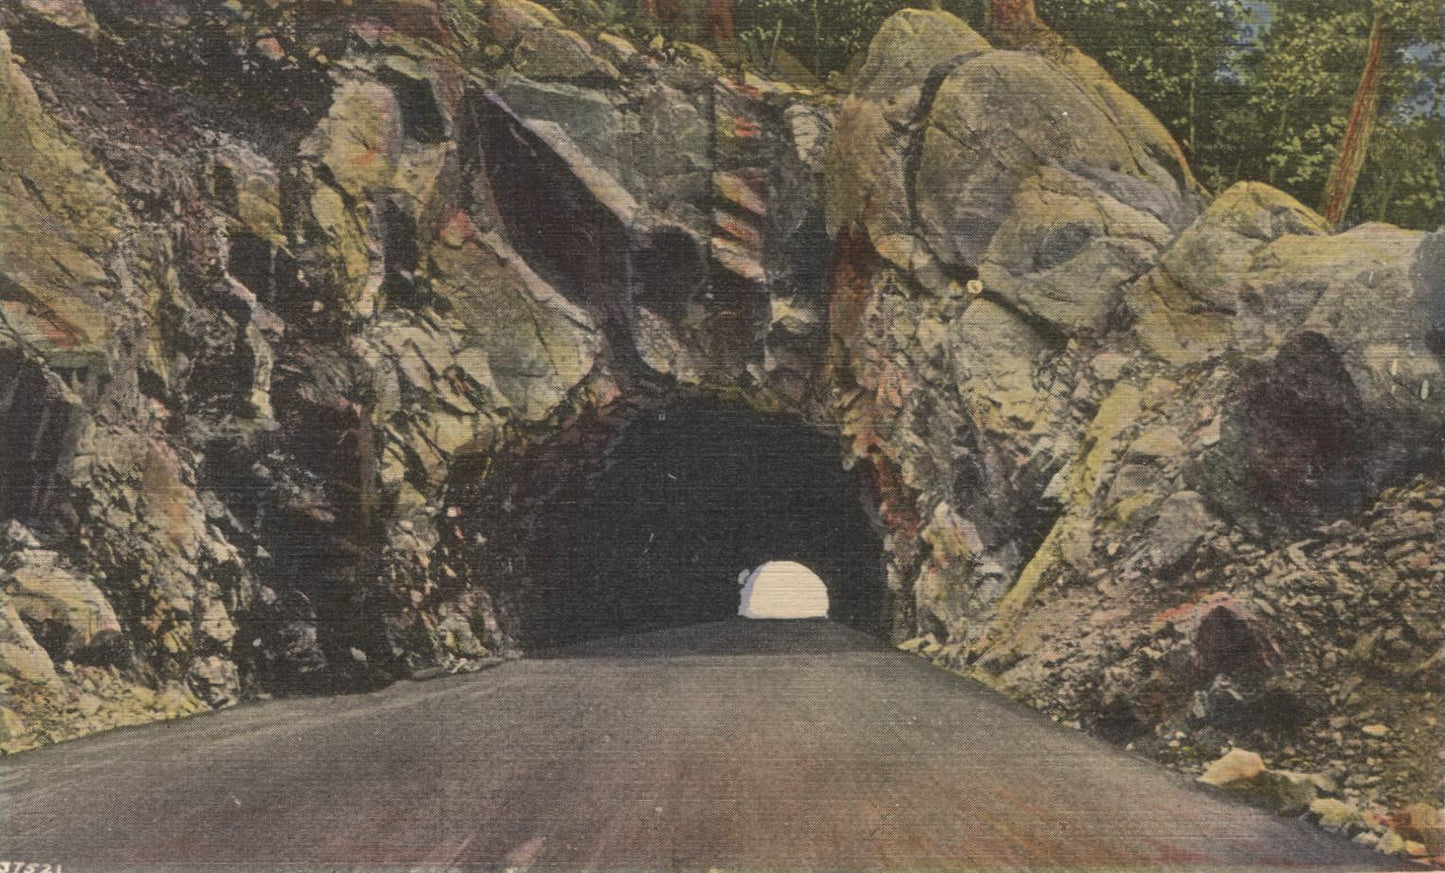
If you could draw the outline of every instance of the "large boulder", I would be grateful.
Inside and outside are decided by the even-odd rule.
[[[1261,183],[1239,183],[1225,191],[1171,243],[1156,267],[1127,290],[1126,301],[1138,321],[1138,332],[1149,351],[1174,364],[1196,363],[1218,355],[1232,345],[1234,319],[1249,317],[1239,311],[1250,304],[1280,308],[1280,301],[1244,296],[1243,281],[1261,250],[1285,235],[1320,236],[1329,230],[1323,219],[1288,195]]]
[[[879,254],[934,292],[948,288],[949,277],[972,274],[982,277],[985,288],[1027,313],[1064,330],[1100,326],[1123,287],[1151,266],[1158,252],[1198,211],[1196,187],[1170,134],[1135,100],[1117,87],[1097,65],[1067,48],[1046,54],[997,50],[947,13],[906,10],[887,20],[873,41],[840,116],[825,166],[825,199],[830,229],[864,231]]]
[[[954,270],[974,270],[989,289],[1030,314],[1066,331],[1098,325],[1123,287],[1151,265],[1159,250],[1192,219],[1198,208],[1187,174],[1171,155],[1169,139],[1140,105],[1125,103],[1110,106],[1099,94],[1113,85],[1100,74],[1034,53],[994,51],[963,59],[942,81],[925,120],[915,178],[911,179],[920,236],[941,261]]]
[[[1437,270],[1443,238],[1373,223],[1333,235],[1320,217],[1287,195],[1259,183],[1240,183],[1224,193],[1172,243],[1157,267],[1128,289],[1128,302],[1139,322],[1139,335],[1150,351],[1174,364],[1200,363],[1233,352],[1266,359],[1300,331],[1324,337],[1345,368],[1365,410],[1405,430],[1426,431],[1445,425],[1445,408],[1430,399],[1443,374],[1437,345],[1445,296]]]
[[[935,67],[958,58],[992,50],[989,43],[954,16],[938,11],[907,9],[887,19],[874,38],[850,94],[840,110],[825,161],[824,199],[831,232],[852,228],[865,229],[880,254],[904,270],[914,265],[913,221],[905,154],[920,114],[928,109],[924,89]]]

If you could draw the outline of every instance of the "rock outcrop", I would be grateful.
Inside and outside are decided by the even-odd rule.
[[[1342,831],[1429,847],[1436,836],[1409,804],[1441,805],[1436,708],[1440,637],[1445,237],[1372,224],[1338,232],[1281,192],[1250,182],[1213,196],[1199,188],[1169,132],[1095,64],[1069,48],[999,49],[946,12],[906,10],[885,22],[843,95],[768,80],[682,42],[639,47],[616,35],[575,27],[527,0],[340,4],[159,2],[142,12],[109,0],[6,0],[0,22],[0,471],[0,662],[7,750],[264,695],[362,687],[518,654],[516,593],[552,510],[586,493],[629,424],[686,394],[778,411],[837,433],[888,555],[878,626],[927,655],[1077,725],[1196,771],[1231,747],[1263,755],[1249,791]]]
[[[680,44],[645,53],[614,34],[577,32],[527,0],[304,9],[296,4],[166,4],[143,11],[108,2],[16,2],[0,12],[0,99],[5,115],[0,187],[0,446],[4,452],[3,644],[9,751],[121,723],[228,705],[248,696],[354,688],[516,652],[517,639],[491,596],[505,584],[471,576],[455,534],[476,513],[444,499],[500,460],[637,391],[654,397],[670,384],[784,383],[791,403],[821,408],[816,376],[826,339],[825,238],[813,186],[831,117],[825,101],[781,83],[727,73],[705,49]]]
[[[913,649],[1055,715],[1185,768],[1197,768],[1231,742],[1260,749],[1297,771],[1331,770],[1348,801],[1374,811],[1441,792],[1438,726],[1403,713],[1436,711],[1436,682],[1347,667],[1361,640],[1394,625],[1399,669],[1424,677],[1439,631],[1428,616],[1444,592],[1438,514],[1429,515],[1440,488],[1440,375],[1441,237],[1372,224],[1335,234],[1315,213],[1262,184],[1243,183],[1212,199],[1197,187],[1169,138],[1146,111],[1070,50],[994,51],[938,13],[905,13],[883,28],[837,120],[823,182],[830,227],[838,235],[831,309],[842,425],[862,463],[873,464],[890,548],[889,581],[912,607]],[[1255,796],[1296,815],[1317,798],[1296,779],[1267,777]],[[1385,753],[1379,737],[1329,727],[1385,714],[1405,719],[1407,739]],[[1259,561],[1283,555],[1288,570]]]

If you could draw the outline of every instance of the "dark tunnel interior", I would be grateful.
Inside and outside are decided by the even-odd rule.
[[[607,463],[578,499],[557,507],[534,554],[533,587],[519,611],[524,646],[535,650],[588,639],[736,617],[740,599],[739,572],[770,560],[792,560],[806,565],[824,580],[829,592],[830,618],[870,633],[881,633],[887,604],[883,546],[863,502],[864,488],[857,476],[843,468],[835,438],[793,418],[720,402],[688,400],[641,414],[609,448]]]

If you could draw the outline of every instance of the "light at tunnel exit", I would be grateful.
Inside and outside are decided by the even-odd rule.
[[[823,581],[804,565],[790,561],[769,561],[751,571],[744,570],[738,577],[742,588],[738,615],[752,619],[792,619],[827,618],[829,603],[827,590]]]

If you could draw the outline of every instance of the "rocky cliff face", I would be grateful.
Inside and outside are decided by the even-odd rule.
[[[248,695],[362,687],[419,671],[453,669],[517,651],[516,618],[492,603],[507,581],[473,572],[498,560],[462,550],[461,527],[487,512],[454,501],[511,458],[548,457],[538,446],[689,387],[744,388],[817,418],[825,398],[814,377],[826,341],[825,242],[814,177],[830,122],[824,99],[753,77],[730,76],[706,50],[682,44],[646,53],[614,35],[580,35],[531,2],[318,4],[31,2],[6,3],[0,54],[4,102],[0,383],[4,469],[6,748],[17,749],[117,724],[227,705]],[[581,450],[554,452],[561,472],[598,461]],[[496,541],[517,525],[497,519]]]
[[[0,36],[0,435],[5,599],[0,618],[7,751],[123,724],[225,706],[252,695],[354,688],[519,653],[532,556],[557,508],[586,497],[635,423],[685,396],[773,412],[835,433],[887,555],[873,628],[1070,721],[1191,768],[1239,743],[1297,770],[1335,769],[1340,790],[1362,807],[1437,800],[1439,629],[1445,238],[1373,224],[1334,234],[1313,212],[1262,184],[1204,193],[1166,130],[1089,60],[1067,49],[1000,50],[945,13],[906,10],[884,24],[846,95],[814,93],[727,68],[702,48],[575,31],[527,0],[329,4],[8,0]]]
[[[908,597],[913,649],[1072,723],[1194,772],[1235,745],[1263,752],[1271,767],[1329,775],[1323,792],[1373,810],[1375,832],[1391,807],[1438,797],[1441,783],[1438,701],[1441,583],[1441,339],[1445,238],[1372,224],[1333,234],[1313,212],[1267,186],[1245,183],[1211,198],[1197,187],[1172,141],[1142,107],[1072,50],[996,51],[945,15],[906,11],[885,24],[836,120],[822,185],[837,248],[831,292],[839,421],[857,456],[879,469],[891,583]],[[1316,799],[1313,783],[1283,801],[1271,791],[1268,801],[1297,814]]]

